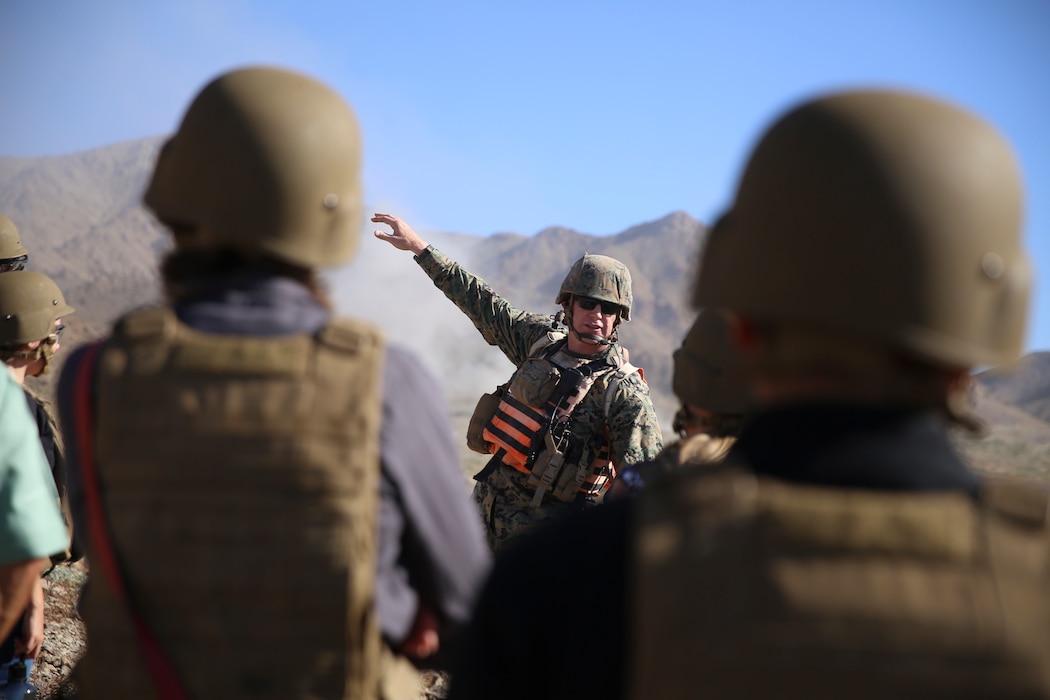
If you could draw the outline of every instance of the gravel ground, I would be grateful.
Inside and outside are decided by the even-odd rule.
[[[30,680],[39,687],[39,700],[66,699],[75,698],[75,686],[70,680],[70,674],[85,650],[85,637],[83,624],[76,612],[76,603],[81,589],[87,579],[87,568],[82,562],[69,566],[59,566],[44,579],[45,607],[45,639],[40,656],[34,665]],[[424,671],[422,675],[425,692],[419,700],[433,700],[446,697],[448,688],[448,676],[437,671]]]
[[[82,562],[69,566],[57,566],[43,581],[45,597],[45,620],[44,641],[41,653],[33,667],[31,681],[40,688],[38,697],[42,700],[73,697],[73,688],[69,680],[70,674],[85,650],[85,638],[83,625],[76,613],[76,605],[80,590],[87,578],[86,567]]]

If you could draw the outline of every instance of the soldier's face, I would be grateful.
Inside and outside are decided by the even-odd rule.
[[[618,308],[614,311],[611,304],[583,297],[574,297],[573,304],[572,323],[575,331],[584,347],[580,348],[569,348],[577,352],[595,352],[601,348],[597,341],[610,337],[613,331],[618,315]],[[570,333],[570,338],[575,336]]]

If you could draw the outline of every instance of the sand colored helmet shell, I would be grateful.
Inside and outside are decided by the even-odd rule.
[[[361,151],[357,120],[348,104],[332,89],[310,77],[276,68],[246,68],[227,73],[210,82],[194,99],[175,134],[162,149],[143,201],[160,220],[177,232],[177,245],[231,247],[263,253],[282,261],[308,268],[340,265],[349,260],[357,246],[362,213],[360,173]]]
[[[27,251],[21,242],[19,233],[14,223],[6,216],[0,213],[0,260],[7,260],[27,255]]]
[[[1015,156],[1004,138],[989,124],[957,106],[914,93],[876,90],[837,93],[801,104],[778,119],[754,148],[740,181],[732,207],[708,235],[700,265],[694,299],[695,306],[727,308],[751,318],[868,338],[938,366],[957,368],[1013,362],[1021,353],[1032,271],[1022,243],[1022,182]]]
[[[683,403],[718,414],[739,415],[744,414],[748,405],[748,391],[742,375],[739,357],[731,345],[726,319],[716,310],[701,310],[673,357],[672,387],[675,394]]]
[[[73,308],[67,304],[61,291],[56,283],[46,275],[33,271],[15,271],[0,275],[0,345],[18,345],[44,339],[55,332],[55,320],[75,312]]]

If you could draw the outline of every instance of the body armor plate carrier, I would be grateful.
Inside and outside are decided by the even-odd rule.
[[[373,610],[378,497],[382,338],[366,324],[341,320],[331,322],[316,335],[263,338],[198,333],[180,324],[169,309],[138,311],[122,320],[100,357],[97,378],[97,465],[110,526],[130,592],[194,698],[372,698],[376,695],[379,637]],[[82,609],[92,642],[78,673],[84,697],[154,697],[150,681],[139,661],[131,622],[101,578],[90,585]]]
[[[1050,698],[1050,569],[1048,565],[1047,493],[1019,484],[988,484],[980,502],[956,492],[901,493],[838,489],[789,484],[733,469],[707,467],[682,478],[656,482],[639,496],[634,545],[633,665],[631,698],[690,698],[702,695],[723,698]]]
[[[572,413],[599,379],[605,378],[605,412],[607,416],[612,396],[620,382],[632,373],[639,370],[614,351],[591,361],[566,362],[564,357],[565,337],[564,332],[549,332],[532,346],[528,358],[517,370],[507,385],[500,387],[496,393],[483,395],[472,419],[472,429],[468,431],[468,443],[477,449],[496,455],[503,464],[529,476],[529,486],[535,489],[533,506],[538,507],[548,492],[558,500],[568,502],[582,496],[598,497],[614,476],[607,434],[603,434],[595,457],[587,464],[578,464],[583,445],[572,433]],[[476,435],[478,426],[482,426],[480,442]]]

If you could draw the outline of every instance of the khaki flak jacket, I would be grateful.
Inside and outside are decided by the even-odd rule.
[[[315,336],[246,337],[197,333],[179,323],[169,309],[157,308],[125,316],[101,354],[97,375],[96,460],[106,513],[130,592],[193,699],[373,698],[376,693],[379,637],[372,605],[377,539],[382,338],[366,324],[343,320],[333,321]],[[77,673],[82,698],[155,698],[128,614],[101,575],[93,577],[82,608],[90,647]]]
[[[846,490],[787,484],[734,469],[709,467],[653,484],[639,495],[634,541],[634,589],[631,690],[633,698],[1050,698],[1050,575],[1046,493],[1020,484],[989,484],[979,503],[961,493],[916,493]]]

